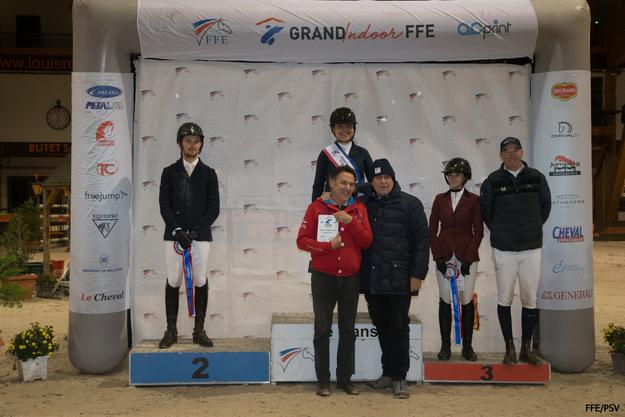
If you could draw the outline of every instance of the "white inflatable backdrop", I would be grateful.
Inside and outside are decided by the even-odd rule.
[[[221,214],[214,225],[210,261],[207,331],[210,337],[270,337],[271,312],[312,312],[308,268],[309,255],[296,249],[295,239],[304,210],[309,203],[315,162],[320,150],[333,140],[328,124],[329,114],[335,107],[348,106],[355,111],[358,121],[355,141],[369,150],[373,158],[388,158],[394,166],[401,189],[420,198],[429,214],[434,195],[447,189],[441,171],[443,162],[457,155],[468,159],[473,166],[473,179],[467,189],[479,194],[479,185],[486,175],[499,166],[499,143],[505,136],[516,136],[524,143],[525,159],[530,162],[531,150],[528,131],[530,66],[495,64],[343,64],[322,65],[159,61],[138,59],[133,165],[134,195],[132,290],[134,342],[160,338],[165,326],[164,303],[165,272],[163,226],[158,205],[158,188],[162,169],[180,157],[174,136],[179,125],[190,120],[201,125],[206,135],[201,159],[216,170],[220,182]],[[480,251],[477,285],[481,328],[474,337],[478,351],[502,351],[501,337],[496,312],[495,279],[487,230]],[[438,349],[438,291],[432,263],[421,294],[413,300],[411,310],[421,318],[424,326],[424,351]],[[191,335],[192,323],[181,306],[178,324],[182,337]],[[515,329],[520,329],[519,314],[513,314]],[[358,311],[367,311],[363,297]]]

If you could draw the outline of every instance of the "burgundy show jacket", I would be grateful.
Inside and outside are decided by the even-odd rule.
[[[465,189],[454,212],[452,207],[450,191],[436,195],[429,220],[430,245],[434,261],[441,259],[448,261],[454,254],[458,260],[472,262],[479,261],[478,249],[483,237],[483,225],[479,197]]]

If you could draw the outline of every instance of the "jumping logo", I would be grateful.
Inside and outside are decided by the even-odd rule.
[[[293,348],[288,348],[279,352],[280,365],[285,373],[287,368],[293,359],[299,355],[303,358],[314,362],[314,353],[307,347],[297,347]]]
[[[231,35],[233,32],[231,28],[224,22],[222,18],[211,18],[209,19],[204,19],[194,22],[192,26],[198,46],[202,44],[203,42],[207,44],[227,44],[227,35]]]
[[[261,36],[260,41],[262,43],[270,46],[274,44],[275,40],[274,36],[280,32],[285,28],[281,24],[285,23],[284,21],[273,17],[268,18],[263,20],[256,23],[257,26],[263,26],[267,29],[265,33]]]

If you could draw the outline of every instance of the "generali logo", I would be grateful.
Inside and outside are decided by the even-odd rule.
[[[577,95],[578,89],[576,84],[572,82],[562,82],[560,83],[556,83],[552,86],[551,93],[552,97],[558,99],[562,101],[567,101],[576,97]]]

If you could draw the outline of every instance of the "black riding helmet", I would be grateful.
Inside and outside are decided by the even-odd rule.
[[[330,122],[329,124],[331,128],[336,124],[343,123],[352,124],[355,126],[357,124],[356,117],[353,111],[346,107],[342,107],[335,109],[332,113],[330,117]]]
[[[203,146],[204,136],[203,132],[201,128],[198,124],[191,122],[186,122],[179,127],[177,133],[177,144],[179,144],[184,136],[191,135],[195,135],[201,137],[202,147],[200,148],[200,152]]]
[[[465,178],[465,182],[470,179],[471,179],[472,175],[471,167],[468,161],[463,158],[457,157],[453,158],[447,162],[443,171],[445,180],[448,185],[447,174],[452,173],[458,173],[463,174]]]

